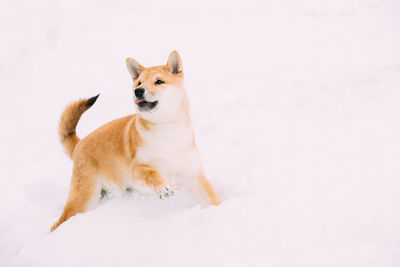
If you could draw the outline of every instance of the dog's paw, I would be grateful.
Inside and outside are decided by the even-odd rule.
[[[158,195],[160,199],[164,199],[169,197],[173,195],[177,192],[177,190],[174,186],[170,185],[165,185],[161,186],[156,190]]]

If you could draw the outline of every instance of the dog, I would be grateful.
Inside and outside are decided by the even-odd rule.
[[[92,98],[80,100],[69,105],[62,113],[59,125],[59,136],[66,153],[73,161],[73,171],[68,199],[61,216],[51,227],[51,232],[72,216],[94,208],[101,198],[102,194],[111,188],[116,187],[122,190],[127,190],[137,183],[145,184],[162,199],[173,195],[176,189],[175,185],[189,188],[198,195],[205,205],[220,205],[220,200],[204,174],[189,114],[189,103],[184,84],[184,77],[181,58],[177,51],[172,51],[169,56],[166,65],[157,66],[146,68],[130,57],[126,59],[127,69],[133,81],[134,102],[138,113],[114,120],[104,125],[81,140],[76,134],[76,127],[81,115],[96,102],[98,95]]]

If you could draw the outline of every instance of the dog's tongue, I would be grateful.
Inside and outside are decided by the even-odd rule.
[[[135,102],[135,104],[140,104],[138,103],[144,102],[144,99],[137,99]]]

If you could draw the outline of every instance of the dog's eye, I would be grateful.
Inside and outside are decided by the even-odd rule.
[[[160,80],[158,80],[154,83],[158,85],[165,83],[163,82],[165,81]]]
[[[142,85],[141,84],[140,80],[138,83],[138,86]]]

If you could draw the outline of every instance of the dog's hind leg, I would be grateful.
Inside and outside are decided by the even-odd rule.
[[[51,231],[53,231],[61,224],[66,221],[71,217],[78,213],[82,213],[88,210],[93,206],[97,204],[101,197],[101,188],[98,180],[96,176],[97,174],[93,169],[86,167],[84,168],[78,168],[74,167],[74,169],[71,181],[71,186],[67,202],[65,206],[62,214],[58,220],[51,226]]]

